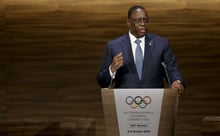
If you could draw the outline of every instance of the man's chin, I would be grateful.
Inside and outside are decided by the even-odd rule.
[[[145,36],[146,32],[144,33],[139,33],[138,36],[139,38]]]

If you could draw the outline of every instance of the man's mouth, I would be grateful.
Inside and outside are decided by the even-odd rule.
[[[144,33],[147,31],[144,29],[139,29],[139,32]]]

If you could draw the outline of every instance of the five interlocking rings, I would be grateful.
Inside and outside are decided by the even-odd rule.
[[[125,100],[126,104],[130,105],[131,108],[137,108],[139,105],[140,108],[144,108],[151,103],[151,97],[147,96],[144,96],[143,98],[140,96],[136,96],[135,98],[131,96],[127,96]]]

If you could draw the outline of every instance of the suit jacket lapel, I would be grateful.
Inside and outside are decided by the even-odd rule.
[[[130,41],[129,35],[128,34],[126,35],[125,36],[122,41],[121,46],[123,53],[123,57],[128,58],[129,58],[133,55],[131,55],[132,51]]]
[[[129,34],[127,34],[124,38],[121,45],[122,51],[123,51],[124,63],[127,63],[124,65],[127,65],[129,70],[129,71],[134,72],[136,72],[137,74],[136,67],[133,55],[130,41]],[[136,78],[140,79],[138,77],[138,73],[136,77]]]
[[[149,69],[151,65],[153,57],[152,59],[152,53],[154,46],[153,47],[154,43],[151,36],[148,34],[145,36],[145,50],[144,59],[144,63],[142,73],[142,78],[145,78],[145,76],[149,76],[150,72],[149,74]]]

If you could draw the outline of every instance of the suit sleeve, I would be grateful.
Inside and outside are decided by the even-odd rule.
[[[108,43],[105,50],[102,62],[101,67],[98,74],[96,78],[99,85],[103,88],[109,87],[111,81],[111,77],[109,73],[109,66],[111,65],[113,56],[112,55],[109,45],[109,43]]]
[[[183,81],[183,77],[181,73],[178,68],[178,65],[177,65],[175,56],[170,47],[169,44],[168,40],[167,39],[165,43],[164,56],[164,63],[166,64],[167,68],[168,76],[171,83],[176,80],[179,80]]]

